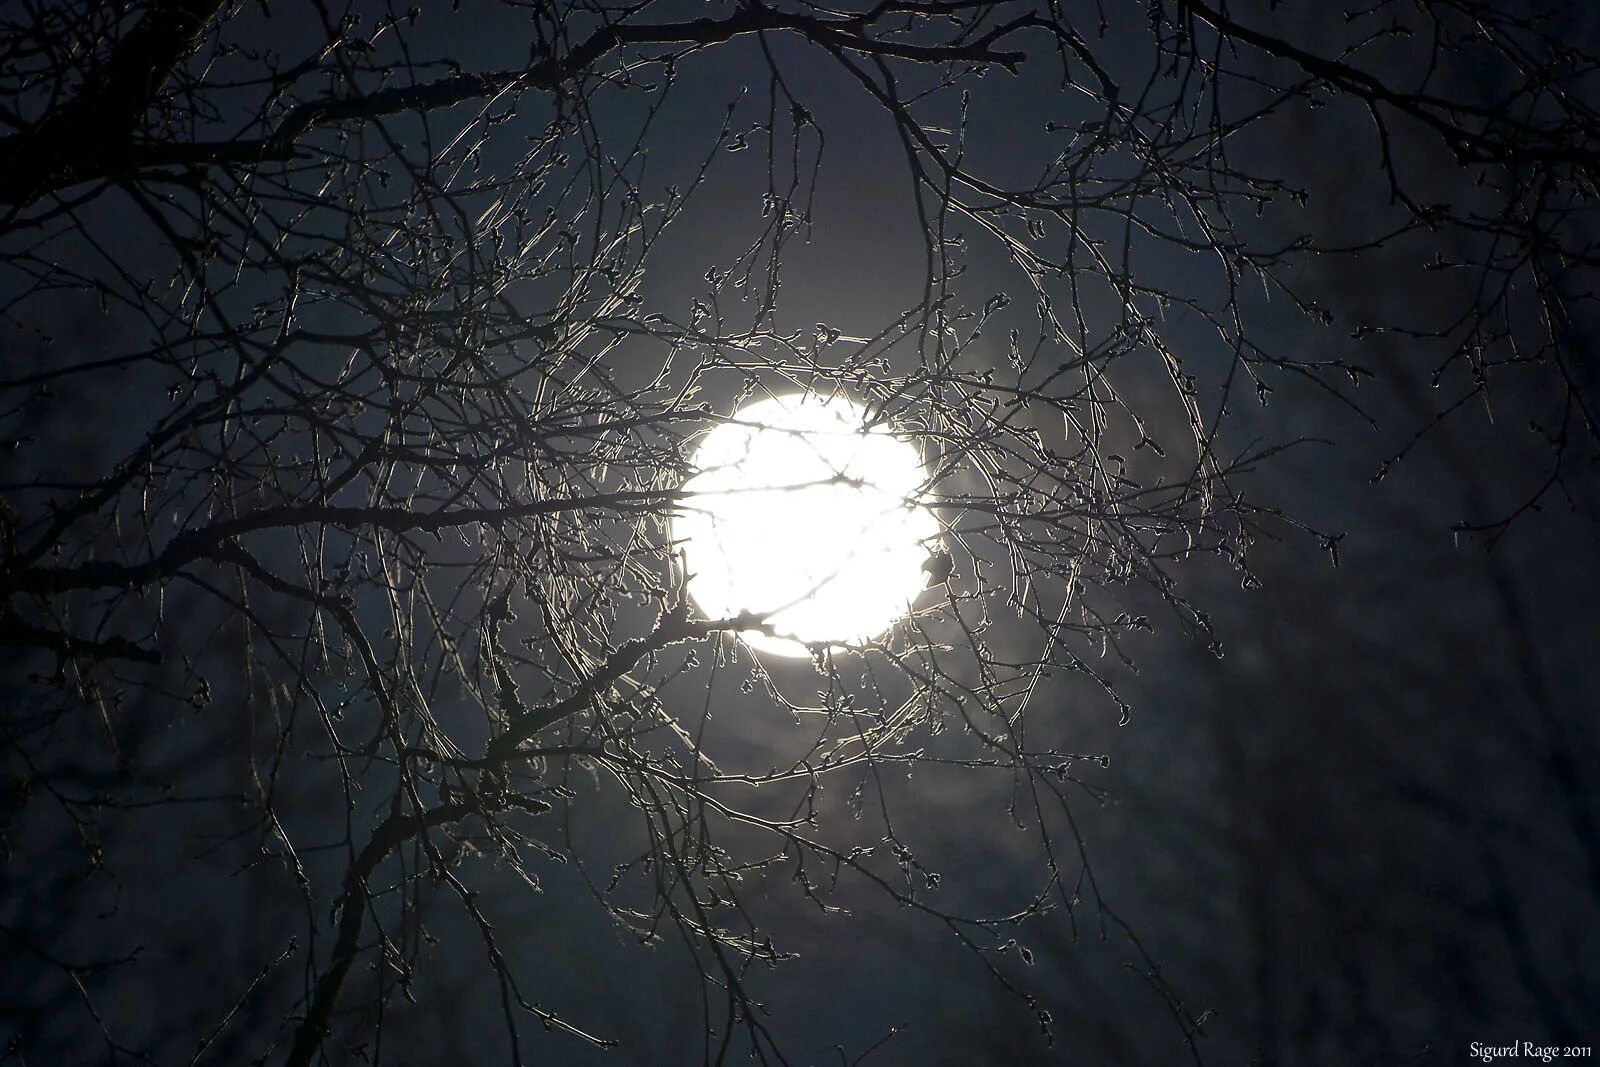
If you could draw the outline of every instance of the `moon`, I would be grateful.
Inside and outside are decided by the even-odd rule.
[[[845,397],[794,392],[749,404],[701,437],[691,457],[694,473],[683,485],[684,499],[671,527],[674,541],[681,546],[689,595],[708,619],[730,618],[746,611],[762,615],[774,632],[742,631],[740,637],[757,651],[792,657],[809,656],[808,644],[857,644],[878,637],[907,612],[926,582],[923,566],[940,537],[940,523],[923,499],[928,474],[914,445],[882,425],[867,427],[868,411]]]

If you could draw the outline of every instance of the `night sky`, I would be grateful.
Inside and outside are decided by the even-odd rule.
[[[890,4],[865,24],[818,4],[432,4],[414,20],[378,5],[260,4],[208,11],[144,100],[72,115],[147,28],[214,5],[21,5],[0,15],[0,163],[34,184],[0,208],[0,1064],[291,1063],[337,946],[349,870],[385,818],[460,802],[467,812],[386,854],[365,886],[359,947],[310,1062],[340,1064],[1179,1064],[1459,1064],[1510,1044],[1583,1048],[1600,1042],[1600,558],[1594,237],[1600,21],[1575,7],[1542,24],[1515,21],[1534,5],[1382,4],[1356,18],[1312,0],[1219,5],[1228,18],[1434,100],[1484,138],[1454,152],[1402,103],[1369,101],[1174,4]],[[543,730],[507,780],[473,761],[652,627],[680,572],[662,533],[695,433],[753,397],[808,388],[858,396],[931,457],[956,571],[878,651],[782,660],[715,633],[665,643]],[[298,105],[571,57],[603,23],[700,26],[765,12],[800,22],[699,47],[642,41],[607,49],[574,77],[363,119],[314,114],[286,157],[198,162],[170,146],[262,139]],[[224,518],[284,507],[509,508],[578,492],[654,491],[654,512],[597,505],[391,537],[365,519],[293,517],[178,555]],[[901,123],[862,79],[910,102],[922,130],[987,189],[1020,190],[1056,173],[1061,213],[915,179]],[[757,947],[728,957],[761,1018],[759,1037],[730,1006],[727,974],[688,929],[709,888],[732,886],[709,913]],[[856,50],[815,28],[932,49],[1024,19],[992,45],[1027,54],[1015,67]],[[685,810],[701,863],[750,866],[687,890],[638,861]],[[798,827],[872,874],[840,870],[770,831],[808,811]],[[1108,113],[1096,72],[1123,87],[1105,145],[1059,173]],[[58,111],[103,146],[80,157],[40,133]],[[805,773],[860,737],[874,755],[807,788]],[[983,743],[981,726],[1045,755],[1024,774]],[[1503,148],[1497,112],[1550,133]],[[1007,247],[1075,259],[1030,277]],[[1450,36],[1487,10],[1486,37],[1529,60]],[[943,673],[931,699],[889,653]],[[1009,448],[985,479],[982,419]],[[1541,69],[1572,98],[1514,91]],[[1052,19],[1097,60],[1061,59]],[[1207,124],[1261,112],[1222,139]]]

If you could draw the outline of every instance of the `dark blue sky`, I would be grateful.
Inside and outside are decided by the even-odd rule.
[[[1596,788],[1600,532],[1593,438],[1580,433],[1553,459],[1547,432],[1594,393],[1588,306],[1573,301],[1557,358],[1532,359],[1538,301],[1514,304],[1511,343],[1492,338],[1487,396],[1448,338],[1422,337],[1480,295],[1498,237],[1480,226],[1421,228],[1361,255],[1303,254],[1278,270],[1283,286],[1230,291],[1218,245],[1360,244],[1406,223],[1364,106],[1316,88],[1218,145],[1174,139],[1173,162],[1208,152],[1274,192],[1268,209],[1211,233],[1157,187],[1083,224],[1112,264],[1173,298],[1134,300],[1163,344],[1135,343],[1105,366],[1119,399],[1101,442],[1128,476],[1167,486],[1195,462],[1176,379],[1187,373],[1227,462],[1289,445],[1229,477],[1259,523],[1244,573],[1216,549],[1164,564],[1171,586],[1091,578],[1088,605],[1156,620],[1118,645],[1072,637],[1090,672],[1052,671],[1026,704],[1028,738],[1040,748],[1079,754],[1052,786],[953,762],[976,754],[957,711],[932,714],[905,748],[923,758],[831,783],[814,801],[832,847],[872,846],[892,874],[888,835],[915,844],[916,908],[847,873],[819,903],[803,893],[794,858],[745,824],[720,824],[723,845],[754,863],[739,885],[750,923],[792,958],[742,974],[790,1062],[894,1064],[1459,1064],[1471,1042],[1593,1043],[1600,921],[1600,791]],[[365,730],[377,713],[349,658],[290,679],[264,634],[295,648],[317,624],[297,605],[251,592],[259,633],[246,645],[219,566],[121,599],[77,599],[58,621],[155,636],[163,672],[119,668],[91,685],[51,683],[52,654],[0,646],[0,766],[0,1053],[26,1063],[183,1062],[281,1062],[306,988],[331,947],[342,872],[395,795],[385,761],[332,761],[326,732]],[[691,1065],[716,1056],[727,1007],[670,920],[648,946],[617,917],[654,906],[652,879],[628,864],[650,843],[639,801],[593,763],[550,756],[539,769],[557,809],[529,819],[519,863],[477,842],[439,834],[456,885],[420,878],[414,849],[385,866],[369,924],[404,946],[404,966],[357,959],[326,1054],[331,1063],[510,1063],[501,992],[468,893],[528,1001],[622,1047],[603,1051],[524,1016],[520,1051],[529,1063]],[[591,89],[573,146],[593,135],[647,200],[709,168],[680,219],[636,266],[637,301],[607,315],[684,323],[765,229],[770,150],[780,191],[798,165],[800,235],[786,246],[771,334],[831,327],[847,338],[820,361],[839,368],[924,295],[926,247],[906,155],[890,116],[826,50],[778,32],[686,55],[657,114],[661,70]],[[241,372],[236,352],[182,332],[217,317],[279,316],[295,275],[237,220],[285,225],[278,194],[317,187],[317,166],[230,185],[244,270],[224,251],[205,268],[216,302],[193,301],[176,276],[172,241],[117,187],[49,224],[1,231],[0,437],[7,441],[4,506],[33,530],[78,480],[100,478],[210,384]],[[662,713],[728,772],[762,775],[808,751],[822,726],[771,699],[826,703],[843,686],[893,704],[898,690],[852,661],[838,677],[708,642],[660,696]],[[964,77],[917,107],[925,125],[954,129],[969,92],[964,158],[974,175],[1008,188],[1046,171],[1101,105],[1069,87],[1040,33],[1019,73]],[[1045,389],[1082,342],[1119,343],[1117,286],[1040,275],[1064,320],[1082,314],[1086,333],[1044,339],[1024,372],[1008,363],[1008,331],[1029,349],[1043,331],[1027,278],[975,218],[953,214],[948,226],[967,235],[950,307],[976,312],[1000,292],[1010,303],[944,370]],[[656,378],[725,410],[744,383],[784,390],[782,338],[702,352],[639,331],[576,350],[592,369],[548,389],[639,388]],[[1148,19],[1069,6],[1108,74],[1180,125],[1206,107],[1243,115],[1298,79],[1245,51],[1219,98],[1153,67]],[[530,16],[510,7],[427,14],[377,42],[382,62],[408,54],[418,80],[527,62]],[[485,139],[477,162],[538,218],[548,205],[585,223],[623,218],[625,197],[579,213],[556,189],[581,170],[530,150],[556,110],[532,91]],[[71,551],[147,555],[201,498],[290,499],[309,485],[288,472],[243,490],[191,456],[117,514],[153,516],[146,541],[108,522]],[[1397,122],[1393,158],[1413,196],[1468,217],[1497,201],[1419,127]],[[272,6],[227,17],[213,78],[252,67],[262,46],[293,59],[320,39],[310,9]],[[417,183],[393,165],[394,188],[352,179],[308,200],[291,253],[351,244],[350,206],[378,214]],[[310,342],[251,395],[259,417],[321,382],[383,393],[338,346]],[[1307,3],[1241,5],[1238,15],[1324,53],[1370,29]],[[496,194],[484,193],[414,246],[396,237],[392,293],[416,293]],[[938,914],[1004,916],[1049,887],[1054,872],[1076,899],[972,950]],[[560,694],[549,622],[527,604],[505,634],[535,650],[517,679],[529,704]],[[351,135],[348,152],[422,157],[462,121],[452,113]],[[1039,657],[1042,632],[996,599],[983,640],[993,663]],[[405,304],[373,310],[311,286],[298,327],[353,331]],[[492,716],[437,689],[429,715],[465,752],[485,743]],[[505,287],[517,315],[580,318],[553,306],[565,275],[531,275]],[[34,377],[159,340],[178,358],[62,376],[41,392]],[[1465,50],[1437,83],[1469,98],[1496,99],[1500,74]],[[793,782],[712,793],[776,820],[801,803]],[[1136,153],[1111,143],[1072,188],[1116,193]],[[714,294],[730,335],[747,327],[763,293],[760,263],[749,284]],[[1397,85],[1415,77],[1415,49],[1400,41],[1355,54]],[[945,512],[977,546],[957,578],[1003,561],[978,515]],[[1034,408],[1015,416],[1048,450],[1071,451],[1071,421]],[[489,540],[430,545],[436,573],[473,574]],[[1229,295],[1259,353],[1261,392],[1237,374]],[[623,633],[649,622],[641,604],[602,608],[576,580],[572,598]],[[243,456],[301,460],[315,433],[264,434]],[[249,85],[217,90],[208,137],[255,107]],[[873,349],[883,373],[917,378],[917,336]],[[354,610],[374,635],[387,619],[384,577],[369,575]],[[993,223],[1059,252],[1069,231],[1015,216]],[[1562,481],[1494,539],[1468,529],[1516,510],[1556,470]],[[734,5],[651,5],[648,22],[733,12]],[[272,532],[251,543],[273,560],[308,555],[307,543]],[[1593,266],[1580,262],[1550,280],[1572,294],[1591,287]],[[777,132],[765,130],[775,67],[806,120],[779,94]],[[376,406],[327,416],[362,430],[382,423]],[[534,351],[526,338],[492,347],[501,369]],[[1042,820],[1029,809],[1042,787],[1070,797]],[[184,220],[184,191],[156,187],[168,219]],[[932,74],[902,63],[903,94],[930,88]],[[482,617],[483,589],[462,579],[463,615]],[[1598,50],[1594,27],[1573,14],[1573,46]],[[84,272],[54,289],[32,281],[45,270]],[[93,278],[124,297],[102,316]],[[686,662],[677,646],[652,665],[658,676]],[[61,961],[119,960],[72,977]],[[1578,213],[1560,235],[1579,242],[1591,216]],[[946,492],[971,492],[977,476],[958,470]],[[1204,609],[1207,633],[1173,599]],[[896,396],[897,418],[928,410]],[[1278,357],[1331,367],[1305,375]],[[404,348],[396,330],[375,364]]]

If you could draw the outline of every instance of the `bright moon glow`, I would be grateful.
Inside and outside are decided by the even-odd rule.
[[[777,636],[745,631],[741,636],[756,649],[786,656],[809,655],[802,642],[857,643],[878,636],[907,611],[928,578],[922,569],[939,532],[938,520],[920,498],[927,475],[916,449],[883,427],[864,428],[867,411],[845,398],[792,394],[750,404],[705,435],[692,458],[696,473],[683,487],[689,495],[673,525],[674,538],[682,543],[691,598],[709,618],[729,618],[746,611],[765,615]]]

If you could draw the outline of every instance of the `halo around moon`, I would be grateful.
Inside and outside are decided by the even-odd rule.
[[[859,643],[879,636],[907,612],[927,580],[922,568],[941,529],[937,519],[921,498],[927,474],[916,448],[882,426],[866,427],[867,411],[849,399],[796,393],[751,403],[705,434],[691,458],[695,473],[684,485],[685,497],[671,531],[682,547],[690,597],[709,619],[731,618],[747,611],[764,616],[774,634],[746,631],[740,636],[756,650],[786,656],[809,656],[806,643]]]

